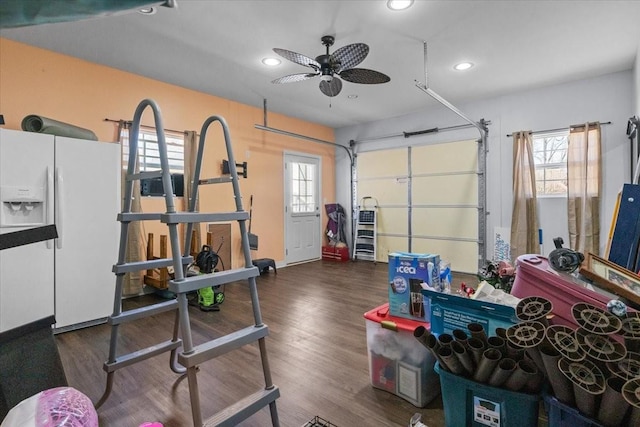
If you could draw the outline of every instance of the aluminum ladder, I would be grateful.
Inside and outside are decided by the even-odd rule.
[[[249,213],[243,210],[237,171],[227,124],[221,116],[210,116],[202,126],[194,170],[192,195],[187,212],[176,212],[170,174],[166,144],[160,110],[153,100],[143,100],[136,108],[130,134],[129,159],[127,174],[123,210],[118,219],[121,223],[121,237],[118,262],[113,268],[116,278],[116,284],[113,313],[107,321],[112,327],[109,357],[103,368],[107,373],[107,388],[96,406],[101,406],[107,399],[112,390],[114,371],[168,351],[171,351],[170,364],[174,372],[187,374],[194,427],[234,426],[268,405],[273,427],[279,427],[276,400],[280,395],[279,388],[272,382],[265,341],[269,331],[262,319],[255,278],[259,275],[259,271],[252,263],[246,222],[249,218]],[[219,411],[209,419],[203,421],[197,375],[200,364],[254,342],[258,343],[265,384],[264,388]],[[254,324],[232,333],[198,345],[193,344],[187,294],[202,288],[222,285],[242,280],[247,280],[253,309]],[[245,262],[244,268],[227,270],[213,274],[185,277],[186,266],[193,260],[188,254],[194,225],[203,222],[217,222],[221,221],[237,221],[239,225]],[[174,279],[169,282],[169,290],[176,294],[176,299],[140,308],[122,312],[122,286],[126,272],[171,266],[174,268]],[[162,343],[125,355],[117,356],[118,326],[123,323],[137,320],[169,310],[177,310],[172,339]],[[129,224],[133,221],[152,220],[158,220],[168,225],[172,258],[130,263],[124,263]],[[200,175],[207,129],[213,122],[219,122],[223,130],[230,172],[229,176],[200,180]],[[141,116],[147,106],[152,107],[158,138],[158,143],[161,171],[135,173],[139,129]],[[165,195],[166,213],[131,213],[131,199],[134,180],[161,176]],[[200,213],[195,211],[199,185],[232,183],[237,211],[226,213]],[[180,253],[178,226],[182,223],[186,224],[184,254]]]

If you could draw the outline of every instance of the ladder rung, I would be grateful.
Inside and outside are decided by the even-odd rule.
[[[149,171],[132,174],[128,174],[126,177],[127,182],[128,181],[133,181],[142,179],[146,179],[162,177],[162,170],[158,170],[156,171]]]
[[[182,340],[172,341],[170,340],[138,351],[118,357],[114,363],[105,362],[103,368],[107,373],[112,372],[124,367],[129,366],[143,360],[150,358],[168,351],[176,349],[182,345]]]
[[[233,181],[233,177],[229,176],[222,176],[224,177],[220,177],[204,179],[199,180],[199,185],[215,184],[232,182]]]
[[[203,427],[230,427],[238,425],[239,423],[273,402],[280,397],[280,393],[278,387],[274,385],[269,389],[264,389],[246,397],[222,410],[212,417],[208,419],[203,423]]]
[[[173,265],[173,258],[166,258],[162,259],[158,259],[142,261],[131,262],[123,264],[119,264],[113,265],[112,270],[115,274],[122,274],[131,272],[135,272],[143,270],[167,267]],[[182,264],[185,265],[189,264],[194,261],[192,256],[183,256],[182,259]]]
[[[148,317],[150,316],[168,311],[177,309],[177,300],[173,299],[173,300],[166,301],[156,304],[128,310],[118,315],[109,317],[107,322],[111,325],[116,325]]]
[[[187,277],[180,281],[170,280],[169,283],[169,290],[175,293],[180,293],[191,292],[209,286],[217,286],[236,281],[245,280],[250,278],[259,276],[259,271],[257,267],[250,267],[248,268],[244,268],[231,270],[227,270],[210,274],[206,274],[188,277]]]
[[[357,243],[356,246],[356,251],[369,251],[373,252],[374,248],[374,246],[373,244],[363,243]]]
[[[267,326],[263,324],[262,326],[250,326],[204,343],[194,347],[194,351],[189,354],[179,353],[178,360],[181,365],[187,368],[193,367],[246,345],[256,341],[267,336],[269,332]]]
[[[160,218],[161,222],[169,224],[182,223],[192,223],[215,222],[233,221],[244,220],[249,220],[249,213],[245,211],[235,211],[237,212],[219,213],[209,213],[189,212],[167,213],[161,215]]]
[[[143,221],[146,220],[160,220],[162,213],[152,213],[130,212],[125,213],[118,213],[117,220],[121,222]]]

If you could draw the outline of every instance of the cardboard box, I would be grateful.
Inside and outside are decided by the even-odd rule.
[[[466,331],[468,323],[478,323],[482,325],[487,336],[495,335],[495,328],[507,328],[519,322],[515,314],[514,308],[509,306],[470,299],[456,295],[424,290],[423,295],[429,302],[431,313],[430,318],[431,332],[436,335],[444,333],[451,334],[454,329],[462,329]]]
[[[430,314],[429,302],[424,300],[422,293],[424,283],[431,287],[439,289],[440,285],[440,256],[436,254],[427,254],[396,252],[388,255],[389,306],[391,315],[418,321],[428,322]]]
[[[418,326],[430,327],[428,323],[413,321],[408,319],[391,316],[389,312],[389,304],[387,303],[364,314],[366,324],[367,346],[369,357],[369,369],[372,386],[394,394],[404,399],[418,407],[423,407],[440,394],[440,379],[434,370],[435,359],[429,350],[425,347],[414,337],[413,332]]]

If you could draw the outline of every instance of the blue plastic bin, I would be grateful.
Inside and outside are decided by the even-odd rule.
[[[540,396],[536,394],[519,393],[478,383],[463,377],[441,370],[436,362],[434,369],[440,376],[441,389],[445,418],[446,427],[538,427],[538,422]]]
[[[552,396],[545,395],[544,398],[545,407],[548,413],[549,423],[549,427],[603,427],[603,425],[592,419],[585,416],[576,408],[564,404]]]

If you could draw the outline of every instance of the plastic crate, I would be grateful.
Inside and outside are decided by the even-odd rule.
[[[594,420],[583,415],[578,409],[564,404],[554,397],[547,395],[544,398],[545,407],[548,413],[549,426],[558,427],[603,427],[603,425]]]
[[[315,416],[314,418],[302,426],[303,427],[337,427],[336,425],[326,420],[325,420],[318,416]]]
[[[540,396],[536,394],[519,393],[478,383],[460,376],[441,370],[436,362],[435,370],[440,376],[441,389],[446,425],[451,426],[482,427],[537,427]],[[549,425],[556,427],[555,423]]]

